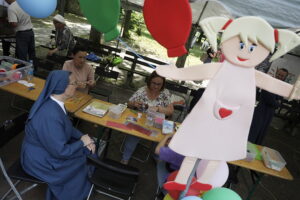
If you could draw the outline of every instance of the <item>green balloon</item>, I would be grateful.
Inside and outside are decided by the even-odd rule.
[[[118,37],[120,32],[117,28],[118,20],[119,22],[120,8],[120,0],[79,0],[80,4],[81,11],[82,11],[84,15],[92,26],[102,33],[104,33],[104,37],[105,41],[109,41],[114,39]]]
[[[204,194],[202,198],[204,199],[202,200],[242,200],[242,198],[235,192],[234,191],[227,188],[214,188],[205,193]]]

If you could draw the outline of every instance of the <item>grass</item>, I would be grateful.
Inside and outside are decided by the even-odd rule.
[[[141,34],[137,35],[135,30],[130,32],[130,39],[124,40],[129,47],[135,52],[139,54],[159,60],[168,63],[172,62],[175,63],[177,58],[169,58],[167,55],[167,51],[165,47],[161,46],[158,42],[154,40],[144,24],[140,24],[141,30]],[[41,19],[32,19],[35,34],[36,46],[36,52],[38,57],[42,58],[46,56],[47,52],[48,51],[38,46],[42,44],[47,44],[50,40],[50,36],[51,32],[54,28],[52,21],[53,16],[57,13],[54,13],[53,15],[47,18]],[[85,18],[77,15],[66,13],[65,16],[66,22],[68,26],[76,37],[77,36],[88,39],[91,26]],[[185,67],[193,65],[202,63],[200,60],[200,56],[204,52],[200,50],[200,47],[197,43],[190,51],[186,61]],[[149,67],[137,66],[136,70],[144,71],[149,73],[153,70]],[[117,40],[112,41],[108,42],[101,41],[102,44],[111,46],[116,48],[117,44]],[[129,50],[125,45],[119,43],[118,48]],[[133,80],[141,80],[144,85],[143,78],[138,75]],[[121,28],[120,23],[117,27]],[[123,62],[124,65],[129,65],[125,63],[127,62]]]
[[[158,42],[154,40],[144,24],[141,24],[140,27],[142,28],[141,35],[137,35],[135,31],[130,31],[130,40],[126,40],[127,45],[133,50],[138,53],[142,55],[150,57],[167,62],[176,62],[176,58],[169,58],[167,55],[167,51],[165,47],[161,46]],[[47,18],[43,19],[32,19],[33,24],[36,38],[36,44],[37,46],[48,42],[51,31],[55,29],[52,23],[52,18],[56,13],[51,16]],[[89,38],[90,25],[86,19],[86,18],[76,15],[67,13],[65,16],[68,27],[70,27],[74,35],[84,38]],[[200,64],[199,58],[202,53],[200,49],[199,45],[196,44],[190,51],[187,61],[186,65]],[[102,41],[103,44],[113,46],[115,47],[117,43],[115,39],[115,41],[107,42]],[[127,47],[119,43],[119,48],[125,48]]]

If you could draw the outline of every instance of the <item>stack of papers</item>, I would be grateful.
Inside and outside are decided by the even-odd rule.
[[[99,102],[92,102],[92,103],[88,105],[88,106],[83,109],[84,112],[100,117],[103,117],[107,112],[110,106],[110,105]]]
[[[27,87],[33,87],[36,85],[34,83],[30,83],[25,80],[20,80],[16,82],[20,83],[18,84],[22,84],[26,86]]]

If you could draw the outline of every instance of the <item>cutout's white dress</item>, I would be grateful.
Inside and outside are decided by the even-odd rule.
[[[210,160],[224,160],[229,161],[242,159],[246,157],[246,151],[248,135],[252,119],[254,109],[256,92],[255,77],[255,68],[247,68],[234,65],[225,60],[220,69],[211,80],[202,97],[195,106],[191,112],[184,121],[170,142],[169,147],[176,152],[185,156],[194,157]]]

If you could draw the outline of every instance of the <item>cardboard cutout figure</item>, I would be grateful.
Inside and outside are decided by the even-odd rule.
[[[255,103],[255,92],[256,86],[281,96],[295,99],[299,99],[300,95],[300,80],[293,86],[254,69],[254,67],[263,61],[268,55],[274,51],[277,42],[278,48],[271,60],[278,58],[300,44],[300,37],[291,31],[283,30],[274,30],[263,18],[252,17],[243,17],[233,20],[222,17],[213,17],[204,19],[200,24],[210,43],[215,51],[217,50],[217,35],[219,31],[224,30],[221,40],[221,49],[225,56],[224,63],[212,63],[194,66],[187,68],[178,68],[174,65],[164,66],[157,66],[157,73],[162,76],[178,80],[196,80],[211,79],[209,84],[201,98],[184,121],[177,132],[173,137],[169,145],[171,149],[178,153],[186,156],[182,164],[179,172],[176,178],[173,182],[167,182],[164,187],[168,189],[184,190],[189,176],[197,159],[202,159],[220,161],[230,161],[242,159],[246,157],[246,152],[247,140]],[[205,180],[209,180],[214,174],[213,169],[209,169],[207,174],[203,175],[204,179],[192,182],[191,187],[195,189],[204,190],[209,190],[212,186],[206,183]],[[214,167],[216,171],[219,167],[216,163]]]

